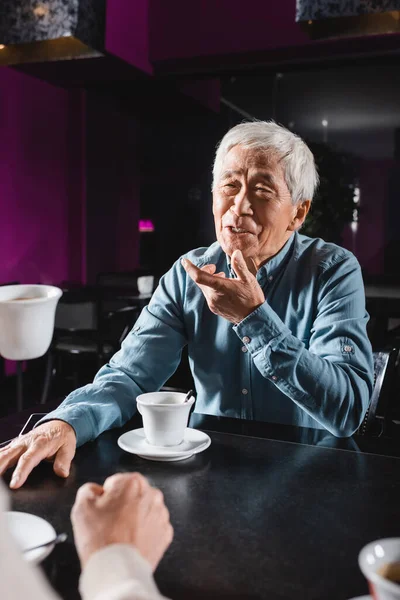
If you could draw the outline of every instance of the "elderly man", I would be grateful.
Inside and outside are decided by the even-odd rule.
[[[183,346],[188,343],[189,359],[197,390],[197,412],[209,414],[329,429],[335,436],[350,436],[358,427],[368,406],[373,380],[372,351],[366,332],[367,315],[360,267],[354,256],[343,248],[298,234],[308,213],[318,180],[313,156],[306,144],[296,135],[272,122],[252,122],[236,126],[225,135],[218,148],[214,164],[213,209],[217,240],[211,247],[193,250],[175,264],[161,280],[158,288],[118,353],[98,373],[93,383],[72,393],[37,429],[0,452],[0,472],[18,462],[10,486],[15,488],[22,485],[30,471],[44,458],[55,455],[54,469],[57,474],[67,477],[76,446],[94,438],[108,428],[120,426],[133,415],[137,394],[160,388],[178,366]]]

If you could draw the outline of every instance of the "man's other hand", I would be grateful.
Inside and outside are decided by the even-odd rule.
[[[152,487],[140,473],[115,474],[106,480],[103,486],[93,483],[87,483],[79,489],[71,515],[76,547],[83,569],[93,553],[111,544],[132,544],[150,564],[154,571],[173,538],[173,529],[170,523],[168,510],[165,505],[162,492]]]

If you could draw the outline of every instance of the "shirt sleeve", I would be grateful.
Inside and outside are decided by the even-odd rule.
[[[357,430],[368,406],[373,384],[373,366],[372,351],[366,330],[368,318],[365,308],[365,297],[361,270],[355,257],[348,256],[337,263],[329,265],[320,274],[313,306],[308,307],[315,312],[308,349],[301,340],[295,337],[266,301],[256,310],[234,327],[236,333],[246,345],[259,372],[325,428],[338,437],[348,437]]]
[[[185,271],[178,260],[168,273],[163,277],[148,306],[144,308],[134,327],[121,346],[121,350],[114,355],[108,364],[101,368],[92,383],[72,392],[56,410],[48,414],[38,424],[54,419],[62,420],[70,424],[75,430],[78,446],[97,437],[101,432],[114,427],[120,427],[131,418],[136,409],[136,397],[142,393],[158,390],[175,371],[180,361],[182,349],[186,343],[187,338],[183,318],[182,299],[186,282]]]
[[[80,589],[82,600],[167,600],[158,590],[153,577],[150,565],[139,553],[134,547],[127,544],[113,544],[97,552],[90,558],[81,575],[80,582]]]

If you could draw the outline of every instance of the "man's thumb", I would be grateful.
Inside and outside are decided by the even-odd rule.
[[[72,460],[75,454],[75,447],[73,443],[66,443],[59,449],[55,457],[54,464],[53,468],[55,473],[59,476],[64,478],[68,477]]]
[[[235,272],[240,279],[246,280],[250,273],[247,267],[245,260],[241,251],[239,250],[235,250],[232,255],[232,266]]]

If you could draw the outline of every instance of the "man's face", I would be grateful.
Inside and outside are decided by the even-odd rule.
[[[213,210],[217,239],[225,253],[231,256],[235,249],[241,250],[247,263],[257,269],[282,248],[294,230],[299,228],[304,220],[310,205],[310,201],[306,201],[294,206],[285,181],[283,167],[276,154],[257,149],[247,149],[241,146],[235,146],[228,152],[223,163],[219,178],[215,183],[213,195]]]

